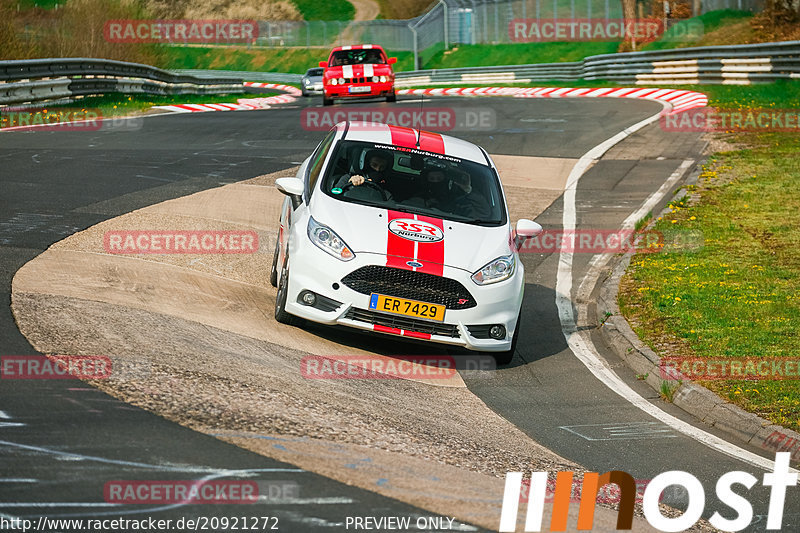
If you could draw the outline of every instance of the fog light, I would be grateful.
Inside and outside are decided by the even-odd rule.
[[[506,328],[502,325],[493,325],[489,331],[489,335],[493,338],[497,340],[501,340],[505,338],[506,334]]]
[[[308,291],[304,291],[300,296],[301,300],[304,305],[313,306],[316,302],[316,296],[314,292]]]

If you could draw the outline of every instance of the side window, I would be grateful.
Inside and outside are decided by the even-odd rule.
[[[332,129],[329,133],[322,141],[313,155],[308,167],[306,179],[304,195],[307,202],[310,198],[313,190],[322,170],[323,166],[331,147],[336,133],[336,129]]]

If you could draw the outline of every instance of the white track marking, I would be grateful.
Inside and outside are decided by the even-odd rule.
[[[573,252],[560,252],[556,286],[556,301],[563,334],[572,352],[596,377],[614,392],[636,407],[663,423],[719,452],[770,472],[773,467],[773,461],[743,449],[677,418],[663,411],[640,396],[623,381],[606,363],[595,347],[588,332],[578,330],[571,297],[573,281]],[[635,124],[594,147],[581,157],[570,172],[564,194],[562,225],[563,232],[574,232],[576,225],[576,196],[578,182],[587,169],[612,147],[633,133],[659,119],[659,113]],[[671,189],[666,183],[647,199],[642,207],[626,219],[626,223],[640,219],[639,213],[647,213],[647,205],[654,205]],[[598,265],[608,261],[595,256],[585,279],[589,279],[599,271]],[[668,180],[675,184],[689,165],[684,161]],[[579,308],[586,306],[580,302],[575,302]]]
[[[37,483],[38,481],[37,479],[29,478],[0,478],[0,483]]]
[[[0,411],[0,419],[11,419],[11,418],[8,414],[1,410]]]

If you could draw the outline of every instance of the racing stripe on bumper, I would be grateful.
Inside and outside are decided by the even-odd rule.
[[[426,340],[430,340],[432,334],[403,330],[398,328],[394,328],[376,324],[373,326],[373,330],[379,332],[392,334],[409,337],[417,338]]]

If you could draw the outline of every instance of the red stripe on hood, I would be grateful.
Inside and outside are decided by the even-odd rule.
[[[400,146],[408,148],[416,148],[416,133],[414,129],[400,126],[389,126],[391,137],[391,143],[396,146]]]
[[[409,214],[391,210],[387,210],[387,239],[386,266],[409,270],[413,269],[405,263],[414,257],[414,242],[403,238],[395,234],[388,229],[388,224],[396,219],[403,218],[410,218]]]
[[[420,131],[420,149],[431,152],[440,154],[444,154],[444,142],[442,136],[439,134],[428,132]]]
[[[419,271],[439,276],[443,276],[444,252],[444,239],[431,243],[419,242],[418,245],[416,257],[424,266],[418,269]],[[420,215],[415,215],[418,220],[438,227],[444,235],[443,220],[436,218]]]

